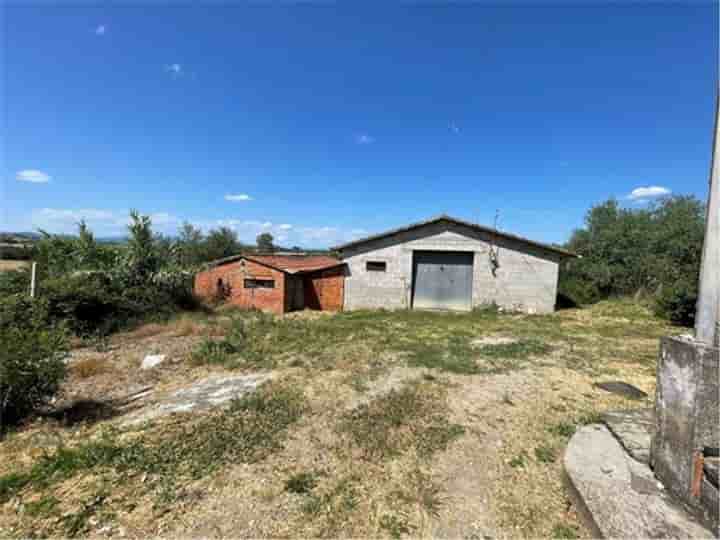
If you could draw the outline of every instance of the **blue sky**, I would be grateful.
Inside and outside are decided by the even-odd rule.
[[[6,5],[3,12],[3,165],[1,230],[71,231],[82,216],[100,236],[122,234],[129,207],[153,215],[158,230],[171,234],[184,219],[206,228],[226,224],[247,241],[266,229],[287,245],[324,246],[443,213],[491,225],[497,209],[500,228],[546,242],[564,242],[591,205],[613,196],[638,206],[665,192],[706,195],[714,101],[718,74],[718,10],[715,3],[662,4],[568,3],[390,5],[386,4],[178,4],[173,7],[149,2],[131,7],[61,7]]]

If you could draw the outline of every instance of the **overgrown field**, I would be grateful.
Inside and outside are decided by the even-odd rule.
[[[488,309],[465,314],[408,312],[297,313],[281,318],[229,310],[185,315],[166,324],[152,324],[100,341],[77,343],[62,399],[31,423],[8,434],[0,444],[0,536],[55,536],[111,536],[392,537],[410,536],[485,537],[579,537],[587,535],[563,490],[561,458],[564,446],[578,425],[596,421],[601,410],[648,405],[653,397],[658,337],[675,331],[636,303],[609,300],[586,309],[565,310],[549,316],[504,314]],[[128,409],[117,408],[118,398],[140,388],[153,388],[150,396],[135,403],[134,408],[148,407],[162,396],[212,374],[270,372],[273,380],[222,409],[168,416],[148,424],[122,427]],[[651,394],[647,402],[631,402],[592,387],[594,382],[612,379],[626,380]],[[170,359],[151,371],[137,369],[144,354],[166,354]]]

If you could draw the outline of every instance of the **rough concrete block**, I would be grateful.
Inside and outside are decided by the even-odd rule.
[[[612,538],[713,538],[712,532],[703,526],[689,513],[658,486],[651,470],[645,465],[629,457],[605,426],[597,424],[583,427],[570,440],[563,460],[571,495],[578,511],[593,531],[595,537]]]
[[[704,447],[720,447],[720,383],[718,379],[720,362],[719,350],[688,338],[667,337],[662,339],[657,371],[656,412],[656,431],[651,450],[651,463],[657,476],[670,491],[706,519],[714,529],[718,528],[717,519],[712,519],[710,509],[701,504],[701,498],[694,497],[691,492],[691,483],[693,475],[693,453]]]

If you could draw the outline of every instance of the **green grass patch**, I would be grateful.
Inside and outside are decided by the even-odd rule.
[[[552,538],[559,539],[564,539],[573,540],[579,538],[578,531],[574,526],[563,523],[558,523],[553,526],[552,533]]]
[[[421,455],[428,456],[447,447],[450,442],[464,433],[464,427],[449,422],[447,416],[444,389],[429,382],[414,382],[398,390],[393,389],[388,394],[361,405],[343,416],[338,427],[339,432],[349,435],[352,440],[362,451],[365,459],[376,461],[390,458],[412,447]]]
[[[214,472],[227,463],[250,463],[258,461],[280,448],[283,435],[287,428],[301,416],[303,409],[303,396],[296,390],[270,384],[254,393],[232,402],[228,408],[195,421],[180,420],[161,436],[152,438],[147,435],[130,442],[120,442],[116,431],[107,431],[100,439],[72,448],[60,448],[53,454],[43,457],[26,471],[0,476],[0,504],[26,488],[45,488],[81,473],[99,468],[109,468],[127,478],[143,472],[152,476],[152,484],[170,489],[181,479],[189,480],[201,478]]]
[[[313,471],[305,472],[298,473],[290,477],[285,483],[285,490],[292,493],[301,494],[306,494],[311,492],[316,486],[318,482],[318,474]]]
[[[553,463],[557,460],[557,455],[556,451],[553,447],[545,445],[540,445],[534,449],[534,453],[537,460],[542,463]]]
[[[478,353],[486,357],[494,358],[517,359],[525,359],[531,356],[548,354],[553,348],[538,339],[530,338],[532,339],[523,339],[507,343],[491,344],[483,345],[477,349]]]

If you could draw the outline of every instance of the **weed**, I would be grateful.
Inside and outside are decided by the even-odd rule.
[[[25,504],[25,510],[30,517],[43,517],[52,514],[54,510],[60,501],[55,496],[49,495],[51,496],[45,496],[38,500],[29,502]]]
[[[220,340],[204,339],[195,349],[191,355],[192,361],[197,364],[227,364],[231,356],[238,352],[237,348],[231,342],[224,340]]]
[[[558,539],[569,539],[571,540],[579,538],[578,534],[577,529],[573,526],[563,523],[557,523],[553,526],[552,533],[552,537]]]
[[[574,434],[576,430],[576,426],[574,424],[562,421],[549,427],[548,426],[548,431],[552,434],[560,437],[569,438]]]
[[[78,511],[64,516],[61,520],[64,524],[66,534],[68,538],[73,538],[87,531],[88,527],[88,521],[98,510],[102,505],[108,494],[100,492],[94,495],[84,502],[83,501],[82,508]]]
[[[446,344],[440,345],[425,344],[420,342],[408,347],[410,354],[408,365],[416,367],[422,367],[460,374],[475,374],[480,372],[473,356],[473,351],[468,339],[457,337],[451,337]]]
[[[428,383],[415,382],[399,390],[392,389],[388,394],[361,405],[343,417],[339,426],[339,430],[350,435],[356,445],[362,449],[366,460],[382,460],[396,455],[408,448],[413,447],[421,454],[427,456],[446,447],[450,442],[464,432],[463,428],[448,421],[445,409],[444,396],[439,390]]]
[[[592,411],[581,414],[576,420],[576,424],[583,426],[585,425],[602,423],[602,414],[597,411]]]
[[[546,445],[542,445],[535,448],[534,452],[537,460],[542,463],[554,463],[557,457],[555,449]]]
[[[122,474],[146,473],[157,476],[158,482],[167,482],[166,489],[178,478],[199,479],[212,473],[228,462],[252,463],[262,459],[280,447],[280,438],[290,424],[299,418],[303,410],[302,395],[296,390],[270,384],[255,393],[234,401],[227,409],[190,423],[183,419],[178,422],[173,433],[159,442],[142,438],[126,443],[120,443],[114,432],[108,430],[100,440],[89,442],[75,448],[59,448],[54,454],[43,457],[26,471],[0,476],[0,503],[4,502],[28,486],[46,487],[69,478],[80,472],[98,467],[110,467]]]
[[[415,468],[405,478],[402,488],[393,492],[394,496],[404,503],[418,506],[430,515],[437,518],[439,514],[443,501],[441,497],[441,488],[432,480],[431,476],[423,471],[419,468]]]
[[[531,356],[547,354],[553,348],[538,339],[524,339],[507,343],[487,344],[479,347],[478,352],[485,357],[496,358],[521,359],[525,359]]]
[[[356,487],[357,477],[352,475],[342,479],[329,491],[322,494],[311,494],[301,507],[302,511],[312,517],[314,521],[321,521],[323,528],[322,537],[337,537],[340,530],[357,506],[358,502],[358,495]]]
[[[512,468],[522,468],[526,466],[527,455],[524,451],[510,459],[508,463]]]
[[[380,519],[380,527],[388,532],[391,538],[397,539],[401,538],[403,534],[410,534],[413,528],[412,528],[406,515],[388,514],[383,514]]]
[[[285,490],[297,494],[306,494],[312,491],[317,486],[317,473],[313,472],[301,472],[290,477],[285,483]]]

